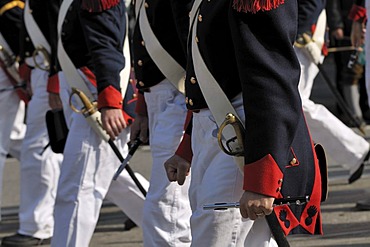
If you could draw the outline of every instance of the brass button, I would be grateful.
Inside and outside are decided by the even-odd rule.
[[[192,106],[193,106],[193,102],[192,99],[189,99],[189,105]]]
[[[147,2],[145,2],[144,5],[145,8],[148,8],[149,6]]]
[[[185,98],[185,103],[188,104],[188,97]]]
[[[145,46],[145,43],[143,39],[141,42],[142,47],[143,46]]]
[[[293,165],[297,163],[297,159],[295,158],[293,158],[290,162],[291,165]]]
[[[133,98],[137,98],[138,97],[137,94],[134,93],[132,96]]]
[[[31,38],[27,37],[24,39],[28,42],[31,40],[29,39]]]
[[[138,60],[137,64],[140,66],[144,65],[143,64],[143,61],[142,60]]]
[[[191,77],[190,80],[191,84],[195,84],[197,82],[195,78],[196,77]]]
[[[142,81],[139,81],[139,85],[142,87],[145,85]]]
[[[283,181],[283,179],[279,179],[278,182],[278,184],[281,184]]]
[[[123,103],[123,101],[121,101],[118,103],[122,105]]]
[[[195,40],[197,44],[199,41],[198,37],[196,35]]]
[[[281,187],[278,187],[276,190],[276,192],[280,192],[281,191]]]
[[[30,53],[29,52],[25,52],[25,54],[28,58],[30,55]]]
[[[198,21],[201,22],[202,22],[202,15],[198,15]]]

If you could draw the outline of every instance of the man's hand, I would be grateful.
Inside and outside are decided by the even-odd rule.
[[[167,160],[164,164],[168,179],[172,182],[177,181],[179,185],[183,185],[187,176],[189,175],[190,167],[190,163],[184,159],[177,155],[173,155],[172,157]]]
[[[54,110],[55,109],[62,109],[63,107],[62,102],[60,98],[60,95],[55,93],[49,93],[49,104],[50,108]]]
[[[331,34],[335,39],[339,40],[343,40],[344,36],[343,28],[338,28],[334,30],[331,32]]]
[[[148,118],[147,116],[139,115],[140,114],[136,115],[134,122],[132,123],[131,128],[130,141],[133,143],[138,137],[142,143],[147,143],[148,141]]]
[[[245,191],[242,196],[240,200],[240,212],[243,218],[248,218],[252,220],[263,217],[272,213],[273,209],[273,205],[274,199],[273,197],[269,197],[264,195],[251,192],[247,191]]]
[[[122,111],[121,109],[111,108],[106,107],[101,109],[101,118],[103,127],[106,131],[112,140],[116,140],[114,139],[120,134],[123,129],[127,127],[127,125],[123,117]]]
[[[366,29],[363,23],[359,23],[359,22],[354,21],[352,22],[351,37],[351,41],[353,46],[358,47],[363,46],[361,45],[365,44],[365,39]]]

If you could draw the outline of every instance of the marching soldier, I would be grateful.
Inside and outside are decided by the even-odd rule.
[[[0,207],[0,222],[1,220],[1,203],[3,170],[8,152],[14,158],[20,159],[20,151],[26,128],[24,123],[25,111],[25,105],[28,101],[28,95],[24,94],[26,85],[20,76],[18,71],[16,57],[19,53],[19,37],[22,24],[22,18],[24,6],[24,2],[20,1],[14,1],[6,0],[0,2],[0,111],[5,114],[0,119]]]
[[[351,40],[352,44],[356,47],[360,47],[361,45],[365,44],[366,61],[370,61],[369,51],[370,51],[370,24],[365,25],[367,18],[367,14],[370,10],[370,1],[360,0],[356,0],[349,14],[349,18],[353,21],[352,26]],[[366,194],[367,198],[359,201],[356,204],[356,208],[360,210],[370,210],[370,194]],[[365,66],[366,66],[365,71],[365,81],[367,90],[367,94],[370,95],[369,89],[369,85],[370,81],[369,82],[370,71],[369,62],[367,62]],[[367,99],[370,100],[370,98]]]
[[[191,209],[188,200],[188,190],[190,179],[181,187],[177,184],[167,181],[163,163],[174,154],[183,134],[183,126],[186,116],[185,95],[180,91],[184,88],[183,79],[185,74],[186,60],[185,46],[188,29],[188,14],[192,1],[182,1],[188,3],[174,16],[173,11],[177,4],[167,0],[153,0],[141,1],[135,1],[136,17],[136,24],[133,35],[133,43],[134,65],[137,82],[137,88],[143,93],[139,95],[136,119],[132,127],[131,140],[134,140],[139,135],[145,143],[149,121],[150,144],[153,163],[149,190],[144,204],[143,219],[143,236],[144,246],[189,246],[191,241],[190,224]]]
[[[190,14],[192,26],[189,36],[189,60],[185,84],[187,108],[193,111],[191,179],[189,194],[192,210],[191,225],[193,246],[276,246],[275,241],[284,241],[283,234],[298,233],[314,234],[322,233],[320,203],[322,199],[321,177],[318,162],[311,138],[305,122],[298,90],[299,74],[299,63],[294,53],[293,44],[295,39],[297,23],[291,20],[298,20],[297,1],[272,1],[242,0],[230,2],[224,1],[196,1]],[[214,202],[239,201],[240,210],[232,209],[224,211],[205,211],[202,206]],[[182,167],[178,167],[178,162],[171,158],[165,165],[170,181],[185,179],[178,174],[185,174]],[[310,198],[301,204],[273,206],[274,200],[287,198],[291,196],[306,196]],[[235,126],[237,142],[234,134],[226,129],[229,122],[221,120],[227,120]],[[276,236],[274,240],[271,236],[271,231]],[[222,149],[227,153],[221,151],[219,145],[223,144]],[[235,119],[233,123],[227,119]],[[241,168],[237,165],[241,161]]]
[[[53,4],[51,1],[27,0],[25,4],[25,9],[23,17],[25,28],[21,39],[22,45],[21,57],[32,70],[30,79],[32,92],[32,98],[28,105],[26,122],[27,129],[22,146],[20,164],[20,171],[21,179],[20,184],[21,192],[20,190],[19,228],[16,234],[2,239],[2,246],[31,246],[50,243],[50,239],[53,232],[54,223],[53,214],[57,183],[62,159],[62,155],[54,153],[48,146],[49,140],[46,126],[45,117],[46,112],[50,109],[47,90],[48,85],[50,46],[51,38],[49,34],[50,25],[49,16],[55,14],[48,10],[49,6]]]
[[[300,93],[302,100],[303,108],[309,128],[310,128],[313,139],[324,146],[327,152],[333,159],[338,161],[351,171],[347,182],[352,183],[361,177],[364,167],[364,163],[369,157],[369,144],[364,138],[357,134],[346,125],[338,119],[322,105],[314,103],[310,98],[312,88],[315,78],[319,72],[319,65],[323,62],[324,56],[321,51],[322,50],[326,26],[326,17],[319,14],[324,11],[325,1],[319,0],[308,1],[302,0],[299,4],[298,38],[295,44],[295,50],[301,65],[301,76],[299,86]],[[313,26],[317,26],[315,32],[311,32]],[[324,19],[320,21],[319,16]]]
[[[120,71],[130,65],[123,55],[124,40],[126,32],[126,22],[125,5],[123,1],[110,1],[106,0],[82,1],[65,0],[61,3],[58,19],[58,60],[63,71],[58,73],[60,88],[60,94],[69,131],[64,151],[64,157],[59,181],[54,214],[55,220],[55,226],[51,246],[88,246],[96,225],[103,199],[106,198],[116,204],[131,219],[139,226],[142,226],[142,210],[144,202],[144,196],[126,170],[122,172],[116,181],[112,181],[113,175],[119,164],[119,160],[106,140],[98,133],[95,128],[102,130],[99,122],[95,121],[90,125],[86,114],[71,111],[70,96],[72,106],[80,108],[79,100],[72,96],[72,88],[77,88],[89,98],[88,104],[91,104],[90,100],[97,101],[97,107],[101,113],[101,124],[106,132],[103,136],[108,138],[124,157],[128,152],[129,131],[128,124],[133,119],[123,111],[123,96],[121,90],[121,84]],[[135,174],[145,189],[149,186],[147,180],[139,174]],[[71,78],[75,73],[77,77]]]

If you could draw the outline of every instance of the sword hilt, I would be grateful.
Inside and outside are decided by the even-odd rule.
[[[219,127],[218,134],[217,132],[217,137],[218,143],[221,149],[227,154],[233,156],[243,156],[244,154],[244,129],[243,125],[239,119],[234,115],[234,114],[231,113],[227,114],[224,121]],[[232,126],[235,132],[236,136],[228,140],[226,140],[226,148],[222,140],[223,139],[222,135],[223,131],[228,125]]]

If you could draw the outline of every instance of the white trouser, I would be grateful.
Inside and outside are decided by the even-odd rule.
[[[137,187],[125,169],[121,174],[117,180],[112,182],[113,176],[120,164],[119,160],[108,143],[102,140],[89,125],[83,115],[70,111],[68,104],[69,97],[71,90],[65,79],[63,73],[59,73],[60,86],[61,88],[60,93],[64,108],[65,117],[69,128],[69,132],[64,152],[64,159],[62,164],[61,173],[59,181],[54,215],[55,219],[55,226],[51,246],[67,246],[88,247],[98,219],[103,199],[106,197],[122,209],[127,216],[140,226],[142,222],[142,212],[144,201],[144,197],[141,191]],[[129,131],[127,127],[116,140],[115,143],[125,158],[128,151],[127,143],[129,139]],[[149,186],[147,180],[139,174],[136,174],[139,180],[146,190]],[[92,86],[90,89],[96,91]]]
[[[50,148],[44,149],[49,142],[46,126],[45,115],[49,109],[48,96],[46,89],[48,73],[39,69],[33,69],[31,73],[31,83],[33,94],[32,98],[28,105],[26,121],[27,127],[26,134],[22,145],[20,163],[20,201],[19,218],[20,224],[19,233],[32,236],[39,238],[48,238],[52,235],[54,223],[53,218],[53,211],[57,182],[59,174],[62,155],[53,153]]]
[[[188,196],[188,189],[190,181],[190,175],[185,183],[182,187],[175,183],[169,182],[164,167],[164,162],[174,154],[180,142],[182,136],[186,114],[185,98],[168,80],[164,80],[157,85],[151,88],[151,93],[144,93],[148,111],[149,123],[150,143],[153,162],[150,182],[150,186],[144,206],[143,219],[143,236],[144,246],[150,247],[154,247],[177,246],[175,247],[189,246],[191,240],[189,219],[191,214]]]
[[[265,219],[260,219],[253,221],[246,219],[242,219],[239,209],[231,209],[223,211],[219,211],[203,210],[202,205],[219,202],[234,202],[239,201],[243,193],[243,177],[232,156],[227,155],[221,151],[217,141],[217,134],[218,128],[214,119],[211,113],[208,109],[204,109],[197,113],[193,114],[192,146],[193,154],[192,167],[192,179],[189,191],[191,206],[193,212],[191,218],[192,242],[192,246],[196,247],[200,246],[215,247],[245,246],[252,247],[277,246],[271,235],[271,233]],[[244,115],[241,96],[237,96],[233,104],[240,118],[244,119]]]
[[[331,158],[345,167],[352,173],[360,166],[369,150],[369,143],[364,138],[357,134],[350,128],[333,115],[327,108],[322,105],[314,103],[310,98],[314,80],[319,71],[317,66],[313,63],[308,55],[301,49],[295,48],[301,67],[301,75],[299,85],[299,89],[302,100],[303,108],[307,123],[314,142],[322,144]]]
[[[0,121],[0,222],[1,220],[2,183],[4,166],[7,154],[11,154],[15,159],[16,157],[19,161],[20,155],[21,144],[25,133],[26,127],[24,123],[24,119],[25,109],[24,102],[20,100],[17,94],[14,90],[0,92],[0,110],[1,114]],[[12,86],[12,85],[2,68],[0,68],[0,89],[4,89]]]

